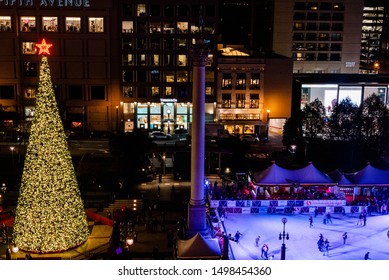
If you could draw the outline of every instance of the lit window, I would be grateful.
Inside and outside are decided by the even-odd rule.
[[[27,16],[23,16],[21,17],[20,18],[20,31],[25,32],[29,32],[36,31],[36,18],[34,17]]]
[[[159,64],[159,56],[158,54],[155,54],[151,55],[151,65],[154,66],[158,66]]]
[[[58,32],[58,17],[42,17],[42,31],[49,32]]]
[[[187,71],[177,71],[177,82],[188,82],[188,75]]]
[[[172,87],[165,87],[165,96],[171,96],[172,94]]]
[[[164,33],[167,34],[173,34],[174,32],[174,28],[175,30],[173,23],[164,23],[163,28]]]
[[[165,74],[165,82],[174,82],[174,75],[173,71],[166,71]]]
[[[25,88],[24,89],[24,98],[28,99],[32,99],[36,98],[36,96],[37,88],[35,87],[27,87]]]
[[[125,33],[133,33],[133,21],[122,21],[122,32]]]
[[[245,108],[245,94],[236,94],[236,108]]]
[[[81,30],[81,18],[79,17],[67,17],[65,18],[66,32],[80,32]]]
[[[205,95],[209,96],[213,96],[213,87],[206,86],[205,89]]]
[[[94,17],[90,17],[89,20],[88,25],[89,23],[89,32],[94,33],[99,33],[104,32],[104,19],[99,17],[100,18]]]
[[[134,64],[133,59],[133,54],[124,54],[123,57],[123,65],[132,65]]]
[[[177,27],[178,33],[188,33],[188,22],[177,22]]]
[[[222,94],[222,108],[231,108],[231,94]]]
[[[35,107],[33,106],[25,106],[25,110],[24,111],[27,122],[28,120],[32,120],[33,116],[34,118],[35,111]]]
[[[178,62],[177,60],[178,66],[187,66],[187,59],[186,55],[178,55]]]
[[[246,87],[246,75],[243,73],[239,73],[237,74],[236,83],[236,89],[245,89]]]
[[[151,87],[152,96],[154,97],[158,97],[160,95],[160,91],[158,86],[157,88],[155,85],[155,87]]]
[[[24,62],[23,65],[23,72],[24,76],[29,77],[33,77],[37,76],[37,70],[38,68],[37,63],[31,62]]]
[[[232,87],[232,81],[231,74],[223,74],[222,81],[222,88],[225,89],[231,89]]]
[[[22,54],[32,54],[32,55],[37,53],[37,50],[35,46],[35,42],[22,42]]]
[[[159,22],[150,22],[149,25],[149,33],[156,34],[161,33],[161,23]]]
[[[250,89],[260,89],[260,74],[251,74],[250,87]]]
[[[133,96],[133,87],[131,86],[123,86],[123,97],[126,98],[132,98]]]
[[[137,16],[146,16],[146,5],[144,4],[137,4]]]
[[[259,108],[259,94],[250,94],[250,108]]]
[[[11,31],[12,30],[11,27],[11,17],[9,16],[0,16],[0,31],[3,32]]]

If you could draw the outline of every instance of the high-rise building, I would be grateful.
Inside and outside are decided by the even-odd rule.
[[[309,1],[303,1],[275,0],[274,13],[274,29],[273,50],[277,53],[293,58],[294,62],[293,72],[298,73],[359,73],[359,68],[362,22],[363,0],[352,0],[336,1],[322,0],[313,2]]]
[[[192,62],[190,56],[190,49],[201,37],[210,51],[209,60],[205,68],[206,121],[213,121],[214,117],[213,103],[215,99],[216,69],[216,38],[218,22],[218,6],[216,0],[208,1],[167,1],[149,0],[140,2],[136,1],[120,0],[120,6],[121,31],[119,35],[122,44],[120,50],[121,55],[122,89],[121,103],[116,103],[124,114],[120,117],[126,131],[134,127],[169,131],[173,131],[178,128],[186,129],[191,121],[192,79]]]

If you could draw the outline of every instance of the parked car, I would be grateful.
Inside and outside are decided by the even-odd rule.
[[[254,135],[244,134],[245,135],[241,135],[240,139],[243,141],[252,142],[259,142],[259,140],[258,136]]]
[[[173,137],[169,134],[167,134],[161,131],[154,131],[149,134],[149,137],[154,140],[167,140],[172,138]]]

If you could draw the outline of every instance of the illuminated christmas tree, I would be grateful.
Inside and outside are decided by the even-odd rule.
[[[34,117],[31,127],[22,177],[20,192],[16,212],[14,227],[14,243],[21,249],[26,251],[44,253],[63,251],[78,246],[87,240],[89,235],[88,225],[82,201],[62,123],[60,117],[51,80],[50,68],[45,54],[50,54],[49,49],[52,45],[43,40],[41,44],[36,44],[42,57],[40,68],[39,84]]]

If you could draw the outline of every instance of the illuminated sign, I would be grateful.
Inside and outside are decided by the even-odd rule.
[[[41,7],[90,7],[90,0],[0,0],[0,6],[9,6],[11,7],[15,6],[24,7],[28,7],[35,6],[35,4],[40,6]]]

